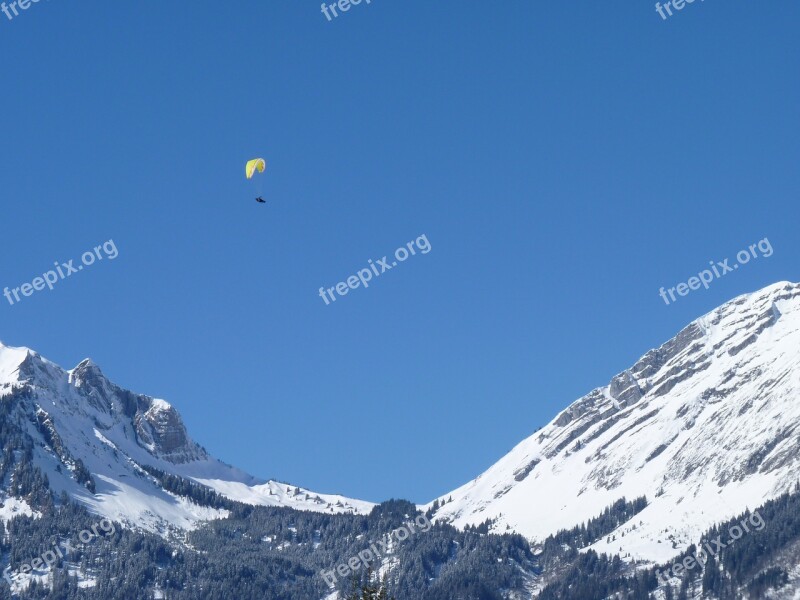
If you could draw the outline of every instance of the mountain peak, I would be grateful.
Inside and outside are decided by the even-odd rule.
[[[99,366],[88,358],[80,362],[75,368],[68,372],[70,382],[79,388],[108,388],[110,383],[105,376]]]
[[[20,367],[28,357],[36,354],[27,347],[15,347],[7,346],[0,342],[0,382],[5,383],[10,383],[10,381],[17,381],[19,378],[19,371]]]
[[[735,298],[686,326],[676,336],[647,353],[604,386],[599,387],[572,403],[545,427],[522,442],[479,477],[439,499],[454,498],[439,509],[435,517],[459,526],[476,525],[490,518],[499,532],[508,528],[539,541],[557,531],[591,519],[619,499],[646,496],[649,506],[638,515],[635,531],[618,532],[614,548],[604,541],[593,546],[599,552],[628,552],[633,558],[657,561],[668,559],[673,551],[671,540],[682,549],[693,543],[698,532],[786,492],[800,476],[800,438],[797,434],[800,410],[796,400],[800,391],[800,284],[783,281]]]
[[[85,358],[76,366],[74,370],[95,370],[100,371],[99,366],[90,358]]]
[[[313,493],[291,494],[274,482],[257,479],[210,456],[189,434],[178,411],[167,401],[126,390],[113,383],[90,358],[82,361],[69,372],[27,348],[12,348],[0,344],[0,396],[9,398],[13,417],[10,422],[17,426],[19,439],[26,439],[24,448],[33,448],[33,462],[47,477],[53,490],[67,492],[93,511],[114,519],[159,532],[194,527],[196,522],[225,516],[225,510],[197,505],[169,490],[148,471],[149,467],[171,476],[195,482],[231,499],[256,505],[281,506],[327,513],[367,513],[373,504],[339,496]]]

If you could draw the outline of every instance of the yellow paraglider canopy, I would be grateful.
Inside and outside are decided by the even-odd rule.
[[[266,167],[266,161],[262,158],[258,158],[250,160],[246,163],[246,168],[245,170],[247,179],[251,179],[254,175],[257,170],[260,174],[264,172]]]

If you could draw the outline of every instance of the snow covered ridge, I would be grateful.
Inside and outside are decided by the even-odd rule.
[[[125,390],[111,383],[93,362],[86,359],[71,371],[66,371],[27,348],[11,348],[0,344],[0,400],[8,409],[8,417],[33,443],[33,463],[47,476],[50,486],[57,494],[64,491],[92,511],[114,521],[166,535],[195,527],[199,521],[226,517],[228,511],[199,505],[164,488],[153,475],[139,466],[148,466],[164,473],[197,482],[232,500],[254,505],[277,506],[328,513],[368,513],[374,504],[336,495],[320,494],[281,482],[260,480],[212,457],[190,437],[179,414],[168,402]]]
[[[670,341],[644,355],[636,364],[570,405],[543,429],[525,440],[479,477],[439,499],[453,498],[438,509],[434,518],[462,527],[492,520],[495,533],[509,529],[539,541],[561,529],[569,529],[596,516],[620,498],[647,497],[649,505],[630,522],[591,547],[597,551],[625,555],[632,558],[663,563],[698,540],[701,533],[721,521],[754,508],[788,490],[800,477],[800,284],[782,282],[735,299],[688,325]]]

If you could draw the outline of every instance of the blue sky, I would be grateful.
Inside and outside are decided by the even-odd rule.
[[[69,2],[46,0],[9,21],[0,13],[2,67],[0,189],[4,211],[0,287],[15,287],[111,238],[120,253],[12,306],[0,296],[0,340],[31,347],[69,369],[88,355],[119,385],[167,399],[179,409],[193,437],[216,456],[259,476],[375,501],[398,496],[423,503],[475,477],[579,396],[607,381],[695,318],[733,297],[783,279],[798,281],[800,48],[796,33],[800,6],[788,0],[756,4],[742,0],[696,2],[663,22],[650,2],[525,2],[479,3],[372,0],[328,23],[314,1],[275,2]],[[327,306],[317,294],[321,286],[330,287],[424,233],[433,248]],[[767,236],[774,252],[667,306],[657,294]],[[262,206],[243,177],[243,161],[256,155],[268,159]]]

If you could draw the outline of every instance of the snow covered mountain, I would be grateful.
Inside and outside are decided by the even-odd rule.
[[[683,550],[709,527],[789,490],[800,477],[800,284],[782,282],[737,298],[690,324],[670,341],[644,355],[636,364],[572,404],[543,429],[530,436],[479,477],[438,500],[453,498],[436,512],[436,519],[462,527],[494,519],[493,531],[501,533],[509,529],[535,540],[585,522],[619,499],[646,496],[650,505],[612,535],[591,547],[600,552],[630,554],[633,559],[664,562]]]
[[[13,348],[0,345],[0,401],[8,411],[7,419],[25,445],[32,449],[32,461],[48,478],[50,486],[56,492],[65,491],[90,510],[119,522],[161,533],[191,528],[200,520],[224,517],[228,511],[199,506],[166,490],[143,467],[199,482],[230,499],[254,505],[286,506],[298,509],[332,513],[365,513],[372,509],[373,504],[334,495],[320,494],[283,483],[259,480],[212,457],[189,436],[177,411],[165,401],[127,391],[111,383],[91,360],[84,360],[74,370],[66,371],[27,348]],[[15,500],[4,496],[10,482],[7,475],[0,486],[0,505],[15,513],[32,512]],[[9,440],[0,440],[5,447]]]

